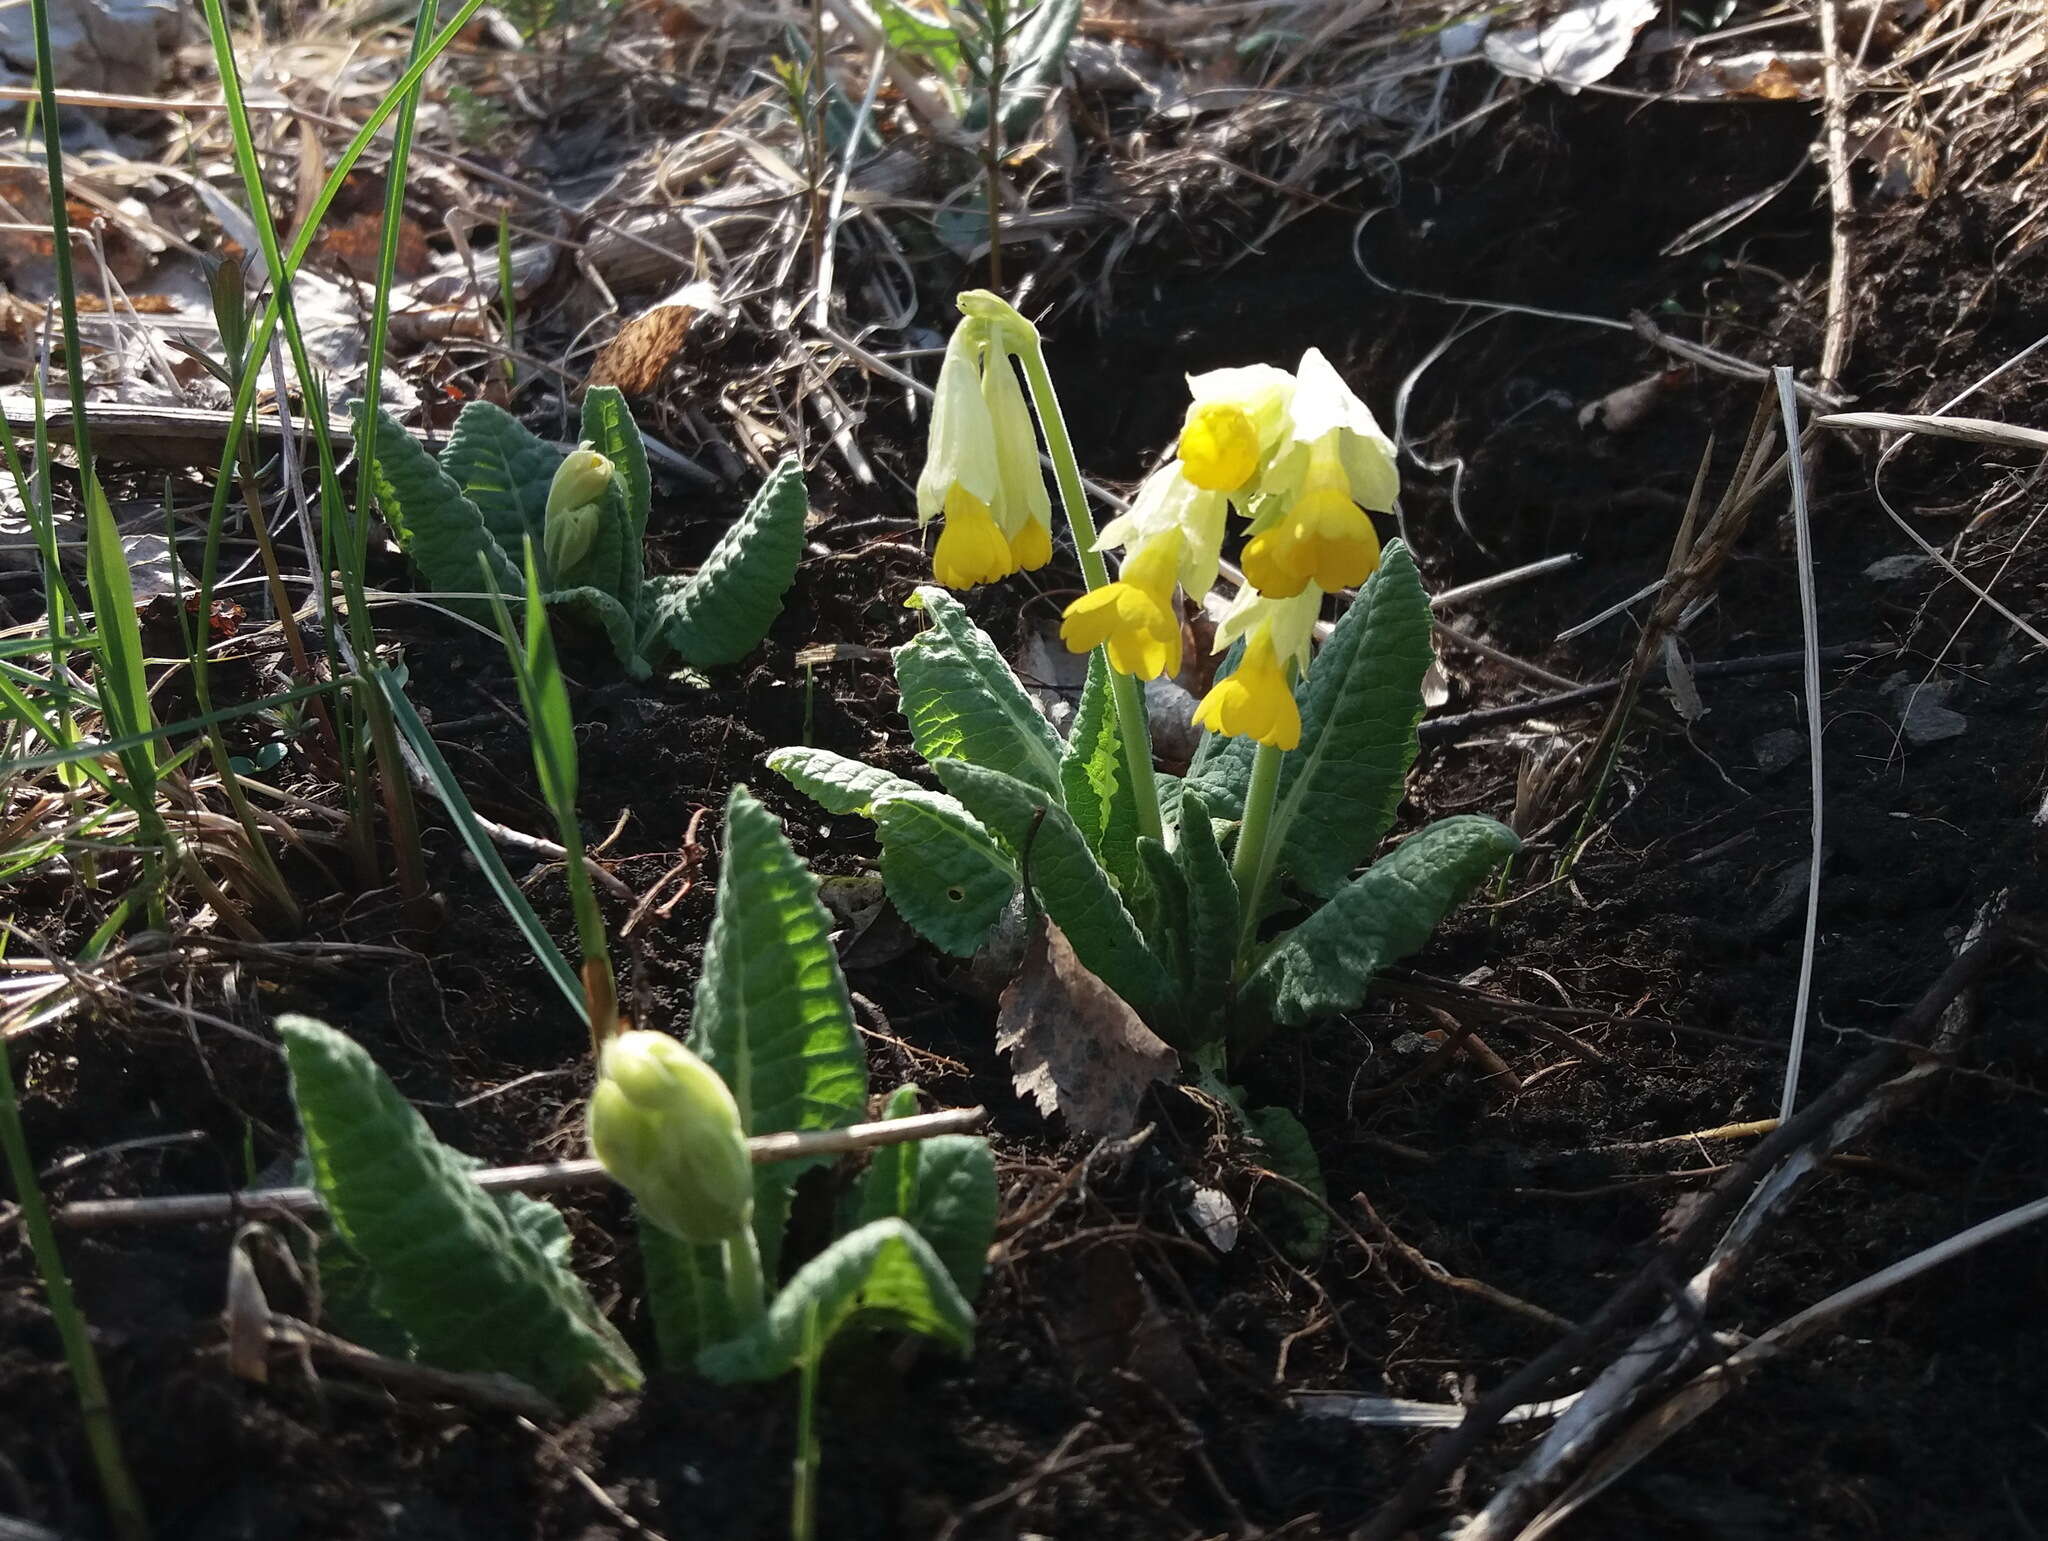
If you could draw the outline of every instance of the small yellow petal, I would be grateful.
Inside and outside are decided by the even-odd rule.
[[[1190,408],[1177,446],[1185,477],[1196,487],[1210,491],[1232,492],[1244,486],[1258,469],[1261,449],[1259,431],[1247,412],[1233,402],[1199,403]]]
[[[1287,532],[1284,518],[1281,524],[1247,541],[1242,552],[1242,565],[1248,579],[1260,593],[1273,598],[1291,598],[1300,594],[1309,580],[1309,574],[1297,565],[1299,554],[1296,543]]]
[[[1009,576],[1016,569],[1010,545],[995,522],[987,505],[958,485],[946,495],[944,524],[933,555],[934,576],[941,585],[955,589],[966,589]]]
[[[1246,737],[1285,751],[1299,746],[1301,731],[1299,711],[1285,674],[1276,659],[1270,639],[1263,630],[1250,642],[1235,672],[1215,684],[1196,709],[1194,723],[1222,735]]]
[[[1035,518],[1028,518],[1009,542],[1013,560],[1018,571],[1034,571],[1046,565],[1052,555],[1052,543],[1049,527]]]
[[[1114,582],[1080,597],[1066,609],[1060,635],[1071,652],[1082,653],[1106,646],[1112,668],[1142,680],[1178,672],[1181,655],[1181,633],[1177,615],[1154,594],[1130,582]]]

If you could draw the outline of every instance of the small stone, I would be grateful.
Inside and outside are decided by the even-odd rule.
[[[1932,565],[1932,560],[1920,552],[1898,554],[1879,559],[1864,569],[1864,576],[1875,582],[1899,582],[1916,576]]]
[[[1924,746],[1963,736],[1968,730],[1969,722],[1966,716],[1938,703],[1946,690],[1937,695],[1931,694],[1929,688],[1923,688],[1909,697],[1902,713],[1901,726],[1907,741],[1916,746]]]
[[[1802,730],[1784,729],[1762,735],[1753,742],[1752,751],[1757,768],[1765,775],[1773,775],[1794,763],[1805,754],[1807,747],[1807,736]]]

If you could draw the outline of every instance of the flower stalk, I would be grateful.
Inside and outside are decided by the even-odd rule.
[[[1010,305],[984,290],[961,295],[959,304],[964,313],[988,319],[1003,327],[1021,367],[1038,416],[1063,507],[1078,554],[1086,587],[1092,592],[1110,583],[1105,560],[1096,548],[1098,532],[1089,508],[1078,462],[1036,328]],[[1147,714],[1139,681],[1114,669],[1109,671],[1120,736],[1133,786],[1140,834],[1160,841],[1164,837]]]

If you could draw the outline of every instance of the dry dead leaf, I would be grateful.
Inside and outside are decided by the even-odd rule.
[[[651,395],[682,347],[698,311],[689,305],[660,305],[628,321],[601,351],[587,379],[587,387],[610,385],[633,397]]]
[[[1177,1053],[1147,1027],[1130,1006],[1079,961],[1061,930],[1047,919],[1034,932],[1018,974],[1001,996],[996,1047],[1010,1056],[1014,1087],[1019,1095],[1033,1099],[1045,1117],[1059,1111],[1075,1134],[1117,1137],[1132,1129],[1145,1090],[1156,1081],[1170,1082],[1178,1072]]]

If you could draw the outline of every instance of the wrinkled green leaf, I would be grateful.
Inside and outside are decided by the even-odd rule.
[[[1320,910],[1271,945],[1240,992],[1247,1011],[1289,1025],[1356,1008],[1365,998],[1372,978],[1380,969],[1421,947],[1441,920],[1520,845],[1508,828],[1482,815],[1460,815],[1437,822],[1414,835],[1333,896]]]
[[[770,752],[765,762],[793,786],[833,814],[870,816],[875,801],[898,792],[923,790],[915,784],[883,769],[824,750],[792,745]]]
[[[1109,880],[1064,809],[1043,792],[1011,775],[981,765],[941,759],[933,767],[948,789],[1009,848],[1047,915],[1062,929],[1080,962],[1141,1015],[1149,1015],[1167,1004],[1171,983]]]
[[[986,1138],[968,1135],[943,1135],[877,1150],[858,1191],[858,1222],[863,1224],[893,1216],[906,1220],[930,1243],[965,1299],[971,1302],[979,1295],[998,1214],[998,1197],[994,1159]],[[917,1087],[908,1085],[893,1094],[883,1117],[891,1121],[917,1113]]]
[[[878,1219],[843,1237],[801,1267],[777,1295],[760,1322],[740,1337],[708,1347],[698,1358],[699,1369],[713,1381],[728,1382],[770,1379],[794,1367],[804,1350],[808,1331],[821,1354],[839,1332],[855,1322],[933,1337],[965,1355],[972,1347],[974,1312],[933,1248],[905,1219]]]
[[[725,1284],[722,1249],[715,1245],[695,1245],[642,1217],[636,1225],[644,1276],[647,1310],[653,1326],[660,1364],[668,1369],[687,1369],[704,1348],[732,1337],[739,1329]]]
[[[1264,1166],[1322,1198],[1327,1195],[1319,1159],[1306,1129],[1292,1112],[1275,1105],[1246,1110],[1244,1117],[1251,1133],[1264,1147]],[[1329,1217],[1324,1208],[1274,1183],[1260,1189],[1259,1199],[1283,1217],[1283,1245],[1296,1262],[1311,1263],[1320,1255],[1329,1232]]]
[[[802,553],[808,502],[800,461],[790,456],[778,465],[741,515],[719,540],[694,576],[650,579],[649,623],[686,662],[701,668],[732,663],[753,649],[766,635],[795,576]]]
[[[1137,810],[1114,704],[1109,669],[1099,648],[1089,654],[1087,678],[1060,764],[1060,777],[1066,808],[1102,865],[1128,894],[1139,879]]]
[[[638,630],[631,615],[613,594],[594,585],[553,590],[542,597],[548,606],[564,610],[585,626],[603,633],[621,663],[634,678],[646,678],[651,671],[648,661],[638,650]]]
[[[541,542],[549,484],[563,455],[533,434],[507,411],[487,401],[468,402],[459,414],[440,457],[440,467],[479,512],[484,526],[509,557],[515,560],[525,538]]]
[[[903,707],[916,749],[928,762],[961,761],[1020,779],[1056,803],[1062,799],[1061,742],[989,637],[974,626],[958,602],[943,590],[925,585],[914,596],[932,625],[895,652],[895,668]]]
[[[637,551],[643,542],[651,501],[651,480],[644,441],[631,415],[625,396],[614,386],[593,386],[586,392],[581,411],[581,439],[612,461],[621,489],[621,507],[632,546]],[[544,508],[546,485],[543,481],[542,504]],[[555,467],[549,466],[549,479]]]
[[[325,1024],[298,1015],[279,1019],[315,1186],[339,1235],[376,1275],[376,1304],[416,1342],[423,1357],[447,1369],[511,1373],[568,1406],[585,1405],[602,1390],[636,1386],[641,1375],[630,1351],[597,1310],[565,1262],[566,1230],[538,1222],[526,1205],[508,1211],[470,1181],[467,1160],[443,1146],[360,1046]]]
[[[1161,1036],[1178,1048],[1190,1044],[1196,1009],[1187,992],[1189,961],[1186,949],[1189,922],[1187,885],[1179,865],[1161,842],[1141,835],[1137,847],[1144,875],[1133,905],[1139,913],[1142,930],[1153,953],[1177,987],[1174,993],[1174,1014],[1180,1021],[1156,1023]]]
[[[953,797],[909,786],[878,800],[873,813],[883,848],[878,866],[891,902],[907,923],[945,952],[965,957],[977,951],[1016,890],[1016,869],[984,828]]]
[[[1285,757],[1269,837],[1278,849],[1277,869],[1320,897],[1332,894],[1370,856],[1393,823],[1418,746],[1417,728],[1423,709],[1421,682],[1432,658],[1430,608],[1406,545],[1395,540],[1320,652],[1298,696],[1304,721],[1300,747]]]
[[[729,796],[715,912],[696,989],[690,1044],[725,1079],[739,1105],[748,1134],[833,1128],[859,1121],[866,1107],[866,1061],[854,1025],[851,1003],[829,936],[832,922],[817,896],[816,881],[791,849],[776,819],[742,786]],[[773,1277],[791,1188],[812,1161],[780,1162],[756,1167],[756,1228],[764,1269]]]
[[[1212,1022],[1227,1001],[1233,964],[1241,929],[1240,899],[1234,877],[1219,848],[1207,808],[1198,795],[1184,791],[1179,810],[1179,842],[1175,853],[1186,888],[1185,995],[1198,1028]]]
[[[374,413],[375,457],[373,488],[378,503],[399,544],[434,591],[469,594],[479,591],[479,557],[487,561],[501,591],[510,592],[521,587],[521,576],[503,548],[488,530],[481,514],[452,477],[388,413]],[[358,403],[355,420],[360,434],[366,409]]]

